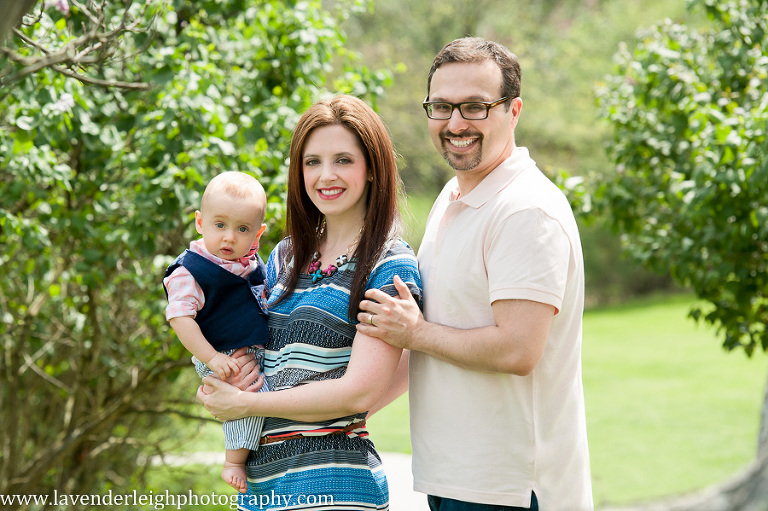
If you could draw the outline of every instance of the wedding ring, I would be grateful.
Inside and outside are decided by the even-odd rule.
[[[373,315],[371,314],[369,314],[369,324],[372,325],[373,325]]]

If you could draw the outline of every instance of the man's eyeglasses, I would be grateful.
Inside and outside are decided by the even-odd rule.
[[[504,97],[493,102],[480,102],[476,101],[459,103],[437,102],[424,101],[423,106],[429,118],[439,120],[447,120],[451,118],[454,109],[458,108],[462,117],[467,120],[482,120],[488,117],[490,109],[513,98],[511,97]]]

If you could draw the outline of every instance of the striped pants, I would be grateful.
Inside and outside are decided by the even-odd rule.
[[[256,452],[258,448],[265,417],[258,416],[252,416],[230,421],[223,422],[223,428],[225,439],[225,450],[233,450],[246,448]],[[195,358],[194,362],[197,373],[202,378],[212,374],[214,372],[204,364]],[[248,347],[248,353],[255,353],[260,367],[263,367],[263,360],[264,352],[263,348],[258,348]],[[264,392],[269,391],[266,381],[264,383],[258,392]],[[230,356],[235,350],[223,352]]]

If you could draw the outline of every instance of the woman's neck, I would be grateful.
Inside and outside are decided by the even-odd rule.
[[[359,242],[363,227],[363,219],[357,219],[349,221],[330,220],[326,219],[325,232],[323,236],[319,241],[320,252],[325,256],[334,258],[342,254],[346,254],[351,257]]]

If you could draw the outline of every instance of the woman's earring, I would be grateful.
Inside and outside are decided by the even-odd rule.
[[[369,182],[373,182],[374,178],[372,174],[370,175],[369,175],[367,179],[368,179]]]

